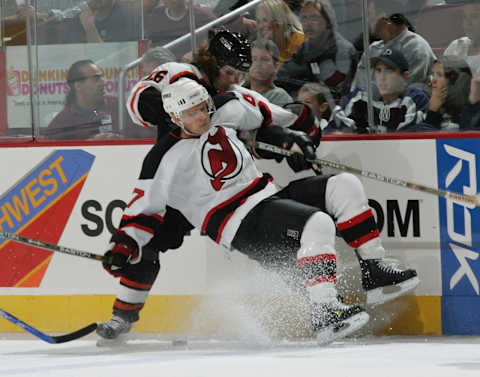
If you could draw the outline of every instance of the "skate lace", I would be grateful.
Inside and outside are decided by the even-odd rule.
[[[393,273],[398,274],[403,272],[403,270],[400,266],[400,262],[394,259],[387,259],[385,258],[378,261],[378,267],[382,270],[388,273]]]

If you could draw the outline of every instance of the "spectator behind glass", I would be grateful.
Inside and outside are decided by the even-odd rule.
[[[305,0],[301,12],[301,20],[304,32],[308,39],[303,43],[295,54],[283,65],[278,73],[278,80],[277,85],[281,85],[291,94],[298,91],[305,82],[324,82],[331,90],[334,97],[339,98],[348,91],[351,81],[356,60],[356,53],[352,44],[344,38],[335,30],[336,24],[334,11],[328,0]]]
[[[303,85],[298,92],[298,101],[309,106],[315,116],[315,121],[322,131],[322,133],[327,133],[336,131],[334,127],[329,127],[329,123],[332,119],[332,110],[335,106],[335,103],[328,87],[324,83],[318,82],[311,82]]]
[[[428,98],[422,90],[408,85],[409,65],[403,53],[399,50],[392,48],[385,48],[377,58],[372,58],[371,63],[374,70],[375,81],[374,96],[372,103],[374,115],[374,130],[369,128],[367,107],[368,95],[365,88],[357,88],[342,99],[334,111],[334,117],[337,128],[343,129],[347,128],[359,133],[365,133],[373,131],[382,132],[389,132],[410,130],[423,120],[423,112],[428,106]]]
[[[158,66],[165,63],[170,62],[177,61],[175,56],[169,49],[162,47],[158,46],[149,49],[142,57],[140,77],[143,77],[149,74]]]
[[[283,0],[265,0],[256,7],[256,18],[257,38],[269,39],[275,42],[279,50],[279,56],[278,63],[279,67],[288,59],[292,56],[301,44],[306,39],[302,30],[302,26],[297,17]]]
[[[72,64],[67,73],[67,80],[70,90],[66,97],[65,106],[54,118],[48,126],[45,132],[45,136],[50,139],[70,140],[75,139],[108,138],[113,138],[120,137],[118,130],[118,102],[115,97],[105,96],[104,83],[104,71],[91,60],[81,60]]]
[[[17,5],[16,0],[0,0],[1,7],[0,8],[0,46],[5,45],[25,45],[27,41],[27,35],[26,31],[27,27],[27,15],[29,15],[32,21],[35,14],[34,9],[31,5],[21,4]],[[41,21],[42,20],[39,16],[37,20]]]
[[[462,7],[463,11],[463,23],[464,31],[466,36],[452,41],[444,52],[444,55],[455,55],[466,60],[470,67],[474,75],[480,74],[480,1],[476,0],[470,2],[470,4],[466,4]]]
[[[368,12],[369,34],[369,40],[370,44],[380,40],[380,37],[376,35],[376,25],[379,19],[384,18],[391,14],[401,13],[403,9],[403,5],[401,1],[397,0],[368,0]],[[354,40],[353,44],[359,55],[360,58],[364,51],[363,40],[363,30]]]
[[[244,86],[261,94],[270,101],[270,102],[283,107],[285,104],[293,102],[292,97],[283,89],[278,87],[273,83],[278,69],[277,64],[279,51],[276,45],[273,41],[266,39],[258,39],[252,43],[251,56],[252,54],[252,63],[249,72],[248,80],[249,84]]]
[[[165,0],[158,1],[156,6],[145,17],[145,31],[146,39],[152,40],[152,46],[162,46],[178,38],[190,33],[190,26],[187,0]],[[209,10],[198,6],[194,6],[195,23],[196,29],[216,19],[216,16]],[[191,42],[187,40],[171,49],[179,61],[187,53],[191,51]],[[206,41],[209,33],[205,32],[197,36],[197,44],[199,45],[202,41]]]
[[[478,76],[473,77],[471,81],[469,97],[460,118],[460,130],[480,130],[480,75],[476,75]]]
[[[36,14],[37,22],[48,21],[51,19],[62,20],[79,13],[88,6],[86,0],[40,0],[36,1],[35,6],[22,3],[18,5],[17,4],[16,0],[0,0],[2,5],[1,14],[3,18],[3,22],[24,21],[27,13]]]
[[[375,26],[375,33],[381,40],[372,43],[369,47],[371,57],[377,57],[386,49],[397,49],[401,51],[407,60],[410,68],[408,78],[408,84],[418,83],[417,86],[423,88],[428,83],[428,77],[436,57],[427,41],[421,36],[410,30],[411,25],[407,19],[401,14],[394,14],[387,18],[383,17],[379,18]],[[358,65],[354,81],[352,85],[352,90],[357,87],[366,86],[367,81],[366,72],[366,60],[364,53]]]
[[[53,18],[58,21],[61,21],[67,18],[72,18],[74,17],[88,7],[88,4],[86,0],[37,0],[35,6],[37,12],[37,16],[41,19],[45,18],[49,20]]]
[[[63,43],[94,43],[111,42],[134,41],[139,39],[139,33],[136,27],[136,22],[135,17],[129,9],[116,0],[90,0],[86,9],[73,18],[67,29]]]
[[[432,92],[428,109],[424,123],[430,125],[436,129],[449,130],[458,130],[460,114],[468,100],[472,75],[471,71],[466,62],[462,59],[455,56],[444,56],[434,63],[432,70],[432,76],[431,80]]]
[[[241,15],[241,16],[229,21],[222,25],[227,29],[231,31],[243,34],[248,37],[249,40],[252,40],[256,38],[256,29],[255,12],[255,8],[251,8]],[[218,17],[220,17],[233,11],[245,5],[252,0],[221,0],[212,8],[212,12]]]

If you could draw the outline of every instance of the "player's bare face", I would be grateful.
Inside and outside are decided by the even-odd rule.
[[[241,79],[241,72],[229,66],[225,66],[220,69],[219,74],[214,84],[215,88],[220,92],[224,92],[228,91],[233,84],[238,84]]]
[[[206,101],[201,103],[183,111],[181,115],[183,126],[186,130],[192,134],[200,135],[206,132],[210,129],[210,119],[208,107]]]

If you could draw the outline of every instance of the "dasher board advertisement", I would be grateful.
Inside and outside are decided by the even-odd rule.
[[[0,148],[0,160],[10,167],[0,172],[0,226],[3,230],[103,255],[108,246],[111,233],[119,221],[123,209],[130,200],[143,158],[152,146],[148,145],[79,145],[73,146],[41,146],[29,148]],[[451,203],[434,195],[361,177],[376,218],[387,253],[417,270],[421,283],[408,299],[411,307],[396,320],[411,333],[480,333],[480,318],[467,314],[474,312],[478,293],[478,234],[479,210]],[[446,139],[382,140],[361,141],[326,141],[321,143],[318,153],[319,157],[354,167],[428,186],[469,194],[478,190],[478,139]],[[32,249],[18,248],[13,243],[0,239],[2,277],[0,295],[4,297],[27,296],[59,300],[62,296],[74,301],[76,296],[88,301],[92,313],[100,309],[92,300],[99,295],[108,295],[109,299],[116,293],[117,282],[103,270],[100,263],[76,257]],[[239,286],[223,284],[230,279],[247,281],[258,266],[237,252],[223,249],[194,230],[180,248],[160,255],[161,271],[152,290],[152,302],[170,297],[199,298],[220,292],[258,294],[258,286],[246,288],[244,292],[238,291]],[[352,249],[337,237],[339,290],[356,292],[359,286],[358,265]],[[283,186],[293,179],[314,173],[294,174],[285,163],[261,160],[258,165],[263,170],[271,172],[276,182]],[[324,174],[334,173],[324,168]]]

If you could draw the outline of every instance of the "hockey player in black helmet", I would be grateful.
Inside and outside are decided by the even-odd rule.
[[[248,221],[241,220],[233,238],[224,238],[229,228],[222,226],[230,221],[229,213],[233,214],[241,206],[245,198],[241,197],[224,211],[222,205],[214,206],[208,221],[202,227],[202,232],[222,244],[243,252],[267,268],[289,265],[296,259],[298,279],[291,280],[296,283],[303,277],[304,288],[312,300],[312,326],[323,342],[346,334],[362,326],[368,318],[361,307],[345,305],[336,295],[336,258],[333,244],[336,231],[355,250],[360,261],[363,288],[367,291],[367,305],[377,305],[400,296],[416,287],[419,281],[414,270],[400,267],[396,261],[386,258],[373,213],[360,180],[351,174],[344,173],[336,175],[316,176],[292,182],[287,187],[272,193],[273,197],[295,201],[279,211],[266,202],[247,213]],[[114,305],[112,319],[99,323],[97,331],[102,338],[115,339],[128,332],[136,321],[159,271],[158,252],[179,247],[186,232],[201,222],[196,216],[203,212],[194,208],[185,215],[184,201],[168,203],[160,213],[152,216],[148,202],[146,208],[136,208],[137,200],[132,200],[132,206],[127,208],[106,255],[105,269],[114,276],[120,277],[120,286]],[[202,138],[212,106],[205,89],[192,80],[183,78],[163,88],[163,100],[177,99],[179,104],[185,103],[171,87],[183,92],[194,93],[200,87],[204,92],[200,98],[209,106],[201,107],[202,121],[199,127],[192,128],[183,116],[193,117],[200,112],[183,114],[188,107],[177,109],[174,104],[164,102],[164,106],[174,117],[177,130],[161,139],[144,160],[139,182],[143,191],[154,180],[163,159],[163,153],[171,147],[180,132],[191,138]],[[303,133],[271,125],[257,130],[257,136],[262,137],[263,130],[271,130],[279,144],[290,145],[294,142],[303,147],[305,158],[311,158],[314,145]],[[241,116],[228,126],[240,131],[248,129],[249,123],[242,122]],[[211,186],[220,190],[224,183],[210,174]],[[224,119],[215,112],[210,122],[215,125],[222,125]],[[189,180],[188,184],[178,182],[174,187],[188,187],[195,182]],[[155,196],[142,194],[141,204]],[[164,167],[182,173],[183,167]],[[242,162],[250,159],[242,152]],[[222,203],[231,203],[225,195]],[[217,160],[214,166],[224,166]],[[201,103],[189,103],[195,107]],[[228,135],[236,135],[229,130]],[[139,191],[135,190],[136,199]]]
[[[183,63],[173,62],[160,65],[135,85],[127,101],[127,109],[133,121],[141,126],[152,127],[157,127],[159,138],[172,129],[171,120],[163,110],[161,95],[162,88],[182,77],[187,77],[195,80],[205,86],[214,99],[217,109],[222,111],[221,106],[236,97],[231,92],[239,93],[244,97],[258,97],[257,93],[239,85],[246,74],[251,64],[250,43],[243,35],[223,29],[215,32],[209,42],[202,43],[193,54],[193,59],[191,63]],[[266,105],[258,108],[262,111],[262,117],[259,124],[274,124],[304,131],[314,136],[314,141],[318,145],[321,134],[317,129],[310,109],[306,106],[299,107],[295,106],[287,110],[269,103],[263,96],[260,101],[255,101],[255,107],[259,102]]]
[[[383,259],[385,252],[380,242],[378,229],[359,181],[350,175],[341,174],[337,176],[319,177],[317,183],[309,186],[312,193],[331,191],[329,196],[335,196],[337,201],[344,203],[341,207],[329,206],[325,209],[337,222],[337,227],[341,236],[351,247],[356,249],[361,262],[363,287],[367,292],[367,303],[374,305],[390,300],[414,288],[418,282],[415,271],[408,269],[402,269],[395,264]],[[141,257],[138,263],[129,263],[139,246],[118,232],[113,235],[111,248],[107,253],[115,255],[115,262],[104,267],[111,273],[121,278],[121,290],[114,303],[113,316],[109,321],[100,323],[98,333],[105,338],[116,338],[121,334],[129,331],[133,323],[138,320],[149,291],[159,272],[158,252],[180,247],[184,237],[193,227],[179,210],[168,208],[161,224],[154,218],[142,217],[143,226],[148,225],[155,236],[145,245],[141,246]],[[161,99],[161,91],[180,78],[190,78],[201,83],[214,83],[217,88],[223,83],[228,82],[229,74],[237,72],[236,68],[220,64],[227,62],[229,48],[242,50],[242,45],[230,42],[230,38],[220,39],[221,34],[217,34],[220,47],[226,49],[219,59],[213,56],[207,45],[201,46],[194,56],[194,64],[168,63],[159,67],[132,89],[127,107],[134,122],[144,126],[161,126],[163,120],[158,118],[158,106],[163,106]],[[282,142],[282,130],[271,125],[296,129],[297,115],[269,103],[259,94],[233,84],[233,100],[226,101],[215,114],[224,126],[231,118],[233,123],[248,127],[247,134],[252,130],[258,141],[266,133],[271,143]],[[144,160],[141,177],[147,177],[151,174],[158,161],[152,151]],[[350,209],[349,213],[339,216],[340,208]],[[130,220],[126,217],[122,221],[119,227],[127,226]],[[244,229],[245,234],[254,234],[256,229]],[[152,150],[161,146],[164,141],[163,137]],[[322,326],[322,319],[316,316],[317,325]],[[251,256],[262,260],[263,255]],[[328,189],[328,182],[332,183],[333,188]],[[393,287],[388,293],[383,289]],[[299,192],[299,196],[310,197]],[[249,61],[246,53],[244,61]],[[302,156],[301,162],[307,162]],[[234,83],[239,77],[232,79]],[[221,117],[222,112],[227,118]],[[145,100],[153,98],[152,102]]]
[[[194,51],[192,63],[181,63],[175,62],[160,65],[138,83],[133,89],[127,102],[127,109],[134,122],[142,126],[153,126],[158,128],[158,138],[171,130],[172,126],[170,118],[163,110],[161,95],[162,87],[175,81],[182,77],[187,77],[197,81],[204,86],[213,97],[219,93],[227,92],[233,84],[238,83],[247,72],[251,64],[250,45],[247,39],[240,34],[223,29],[214,32],[210,40],[203,43]],[[160,84],[156,86],[150,85],[153,83]],[[137,91],[138,86],[144,88]]]
[[[241,33],[230,32],[226,30],[220,30],[213,37],[209,44],[208,50],[211,55],[215,57],[218,67],[220,68],[225,66],[229,66],[242,72],[248,72],[251,65],[251,47],[249,42]]]

